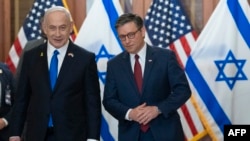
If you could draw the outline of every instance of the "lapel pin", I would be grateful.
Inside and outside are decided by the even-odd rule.
[[[0,74],[4,73],[3,72],[1,68],[0,70]]]
[[[43,56],[43,52],[41,52],[40,54],[41,58]]]
[[[68,53],[68,57],[69,56],[73,58],[74,56],[74,54],[72,53]]]
[[[149,59],[148,62],[152,62],[152,59]]]

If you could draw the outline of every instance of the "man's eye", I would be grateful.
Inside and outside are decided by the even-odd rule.
[[[118,37],[122,39],[126,38],[126,35],[121,35]]]
[[[66,26],[64,26],[59,28],[63,31],[66,29]]]
[[[51,30],[55,30],[56,28],[52,26],[50,26],[49,29]]]
[[[133,38],[135,34],[134,33],[131,33],[127,34],[128,38]]]

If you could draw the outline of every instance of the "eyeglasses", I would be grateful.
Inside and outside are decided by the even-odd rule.
[[[121,41],[125,41],[127,36],[129,40],[130,39],[131,39],[135,38],[135,34],[142,29],[140,28],[134,32],[131,32],[126,35],[121,35],[117,36],[119,37]]]

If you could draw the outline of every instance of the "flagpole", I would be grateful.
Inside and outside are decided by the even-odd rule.
[[[70,11],[69,7],[66,0],[62,0],[64,7]],[[75,34],[76,36],[78,33],[77,29],[74,23],[73,25],[73,31]],[[72,18],[72,20],[73,20],[73,19]]]

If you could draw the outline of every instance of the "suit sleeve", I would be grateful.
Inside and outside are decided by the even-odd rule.
[[[86,102],[85,100],[87,107],[87,124],[88,134],[87,138],[90,139],[95,139],[99,140],[100,136],[101,118],[101,104],[100,89],[98,76],[97,71],[97,66],[95,60],[95,56],[93,53],[90,58],[90,60],[85,76],[85,81],[86,87],[85,85],[86,93]]]
[[[3,66],[1,65],[4,72],[3,72],[5,76],[4,82],[5,84],[5,88],[4,90],[5,96],[7,92],[8,94],[9,92],[10,96],[9,98],[10,98],[8,103],[7,104],[5,100],[5,104],[9,106],[10,107],[5,107],[11,109],[7,111],[9,112],[3,117],[8,121],[6,122],[10,123],[10,121],[12,110],[11,111],[12,107],[12,106],[14,103],[14,97],[16,89],[15,86],[15,80],[12,73],[7,66],[8,65],[3,65]]]
[[[171,93],[168,97],[167,99],[166,99],[158,105],[158,107],[166,118],[167,117],[174,111],[175,111],[183,105],[188,99],[191,95],[191,91],[184,71],[179,64],[175,55],[174,52],[170,51],[167,58],[168,62],[167,66],[168,66],[167,72],[168,74],[168,78],[169,84],[171,88]]]

